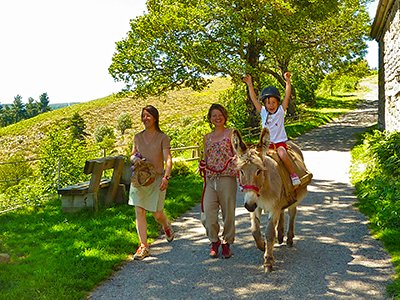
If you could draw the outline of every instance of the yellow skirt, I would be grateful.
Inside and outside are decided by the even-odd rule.
[[[128,204],[141,207],[148,211],[154,212],[163,210],[164,206],[164,202],[166,194],[166,190],[160,192],[160,185],[162,180],[162,176],[157,176],[154,182],[148,186],[144,186],[134,187],[131,183],[130,187]]]

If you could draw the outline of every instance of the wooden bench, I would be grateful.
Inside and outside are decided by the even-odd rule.
[[[120,182],[122,174],[124,170],[124,166],[125,156],[113,156],[85,161],[84,174],[91,174],[91,178],[90,181],[84,182],[58,189],[58,194],[61,195],[62,203],[62,210],[65,212],[75,212],[84,209],[93,209],[97,212],[100,206],[107,206],[113,203],[126,203],[127,199],[125,185]],[[112,179],[102,178],[103,171],[108,169],[113,169]]]

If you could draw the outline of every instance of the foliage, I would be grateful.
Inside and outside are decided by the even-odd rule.
[[[39,164],[40,177],[43,183],[45,191],[52,192],[56,191],[56,188],[87,180],[87,176],[82,172],[85,162],[88,158],[88,154],[84,143],[80,140],[75,138],[71,131],[68,131],[62,124],[53,128],[42,142],[40,146],[40,150],[42,158]]]
[[[73,138],[84,141],[85,138],[88,134],[85,132],[86,126],[84,119],[82,118],[78,112],[75,112],[69,120],[67,124],[67,128],[69,128],[73,137]]]
[[[163,130],[171,139],[171,147],[182,147],[190,145],[197,145],[202,148],[203,142],[203,138],[206,133],[210,131],[209,125],[204,118],[198,117],[182,117],[181,120],[176,120],[179,121]]]
[[[382,132],[376,130],[371,133],[365,135],[363,143],[357,146],[353,151],[354,158],[355,160],[352,165],[352,177],[356,187],[357,192],[360,196],[360,209],[367,210],[368,215],[372,218],[372,222],[381,229],[392,228],[400,228],[400,202],[398,196],[400,192],[400,133],[396,132],[392,133]]]
[[[283,88],[284,82],[282,74],[288,70],[298,74],[297,83],[307,79],[303,86],[309,88],[306,100],[315,90],[324,73],[334,70],[345,61],[350,61],[365,54],[366,45],[364,39],[369,29],[369,19],[366,9],[366,1],[355,0],[335,1],[328,0],[318,1],[286,1],[278,0],[270,2],[262,0],[249,1],[201,0],[203,1],[149,0],[147,4],[148,13],[130,21],[131,28],[126,38],[116,43],[116,52],[113,57],[109,72],[116,80],[125,82],[127,90],[134,90],[139,94],[155,94],[183,87],[190,87],[196,90],[202,89],[210,83],[205,75],[212,76],[219,75],[228,76],[238,84],[245,73],[250,73],[254,79],[256,89],[260,89],[267,77],[273,77]]]
[[[241,130],[245,128],[250,127],[254,124],[260,124],[260,118],[258,114],[253,114],[253,109],[249,109],[249,107],[246,103],[246,92],[243,84],[239,86],[236,86],[228,90],[220,96],[220,101],[226,108],[229,113],[228,118],[228,124],[232,124],[232,127]]]
[[[33,174],[33,170],[29,163],[25,159],[23,155],[17,153],[7,162],[0,164],[0,192],[4,192],[8,188],[16,184],[20,181],[29,177]]]
[[[181,176],[187,176],[193,174],[193,171],[189,163],[185,162],[186,161],[175,160],[173,164],[173,167],[171,171],[171,175],[172,177]]]
[[[400,297],[400,246],[398,242],[400,237],[400,201],[399,197],[400,191],[400,132],[395,132],[391,133],[374,130],[365,134],[362,138],[362,143],[353,148],[352,153],[351,179],[356,188],[359,209],[369,217],[372,229],[383,242],[391,255],[395,264],[397,276],[393,283],[389,287],[389,292],[396,297]]]
[[[20,180],[17,184],[11,186],[2,194],[2,198],[0,202],[0,211],[2,211],[11,208],[15,208],[22,205],[32,207],[34,208],[44,204],[48,199],[49,195],[44,189],[45,186],[38,176],[37,180],[28,179],[24,179]]]
[[[115,141],[115,137],[113,128],[105,125],[100,125],[95,129],[94,134],[95,139],[97,144],[99,148],[104,150],[104,152],[113,148]]]
[[[364,60],[358,60],[354,62],[345,62],[341,68],[326,75],[324,79],[320,84],[320,91],[333,95],[335,91],[342,93],[357,90],[360,79],[365,77],[371,74],[367,61],[363,59]]]
[[[40,95],[40,101],[38,102],[31,97],[28,98],[28,103],[25,105],[22,101],[22,96],[20,95],[15,96],[12,104],[4,107],[0,104],[0,127],[8,126],[9,125],[20,122],[22,120],[28,119],[37,116],[38,114],[46,112],[51,110],[49,103],[49,99],[46,92]]]
[[[122,113],[118,118],[117,123],[117,129],[120,130],[122,135],[124,134],[126,129],[132,128],[132,119],[130,115],[131,114],[126,113]]]

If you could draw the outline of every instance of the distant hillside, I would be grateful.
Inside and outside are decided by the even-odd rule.
[[[71,102],[69,103],[63,103],[49,104],[49,106],[50,106],[52,110],[54,110],[66,107],[77,104],[81,103],[79,102]]]
[[[156,97],[150,97],[145,99],[137,98],[118,98],[114,96],[110,96],[103,98],[57,109],[0,129],[0,161],[7,161],[16,153],[21,153],[27,158],[36,158],[38,146],[41,140],[52,126],[64,119],[71,117],[76,111],[80,114],[84,120],[87,126],[86,131],[89,135],[89,138],[93,138],[93,133],[95,128],[102,124],[116,128],[118,116],[122,113],[128,113],[132,115],[133,127],[134,128],[127,130],[123,137],[115,128],[115,134],[117,138],[117,148],[120,153],[124,153],[124,148],[129,147],[132,141],[134,134],[143,128],[140,118],[141,108],[148,104],[154,105],[160,112],[160,124],[161,128],[170,124],[178,125],[182,121],[182,117],[199,117],[205,115],[211,103],[218,101],[219,94],[230,87],[230,80],[225,78],[216,78],[209,88],[201,92],[197,92],[187,89],[171,92],[164,96]]]

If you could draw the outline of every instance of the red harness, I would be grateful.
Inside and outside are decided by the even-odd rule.
[[[259,192],[259,188],[257,186],[253,185],[241,185],[240,183],[240,187],[242,192],[246,190],[254,190],[252,191],[256,192],[257,196],[260,196]]]

